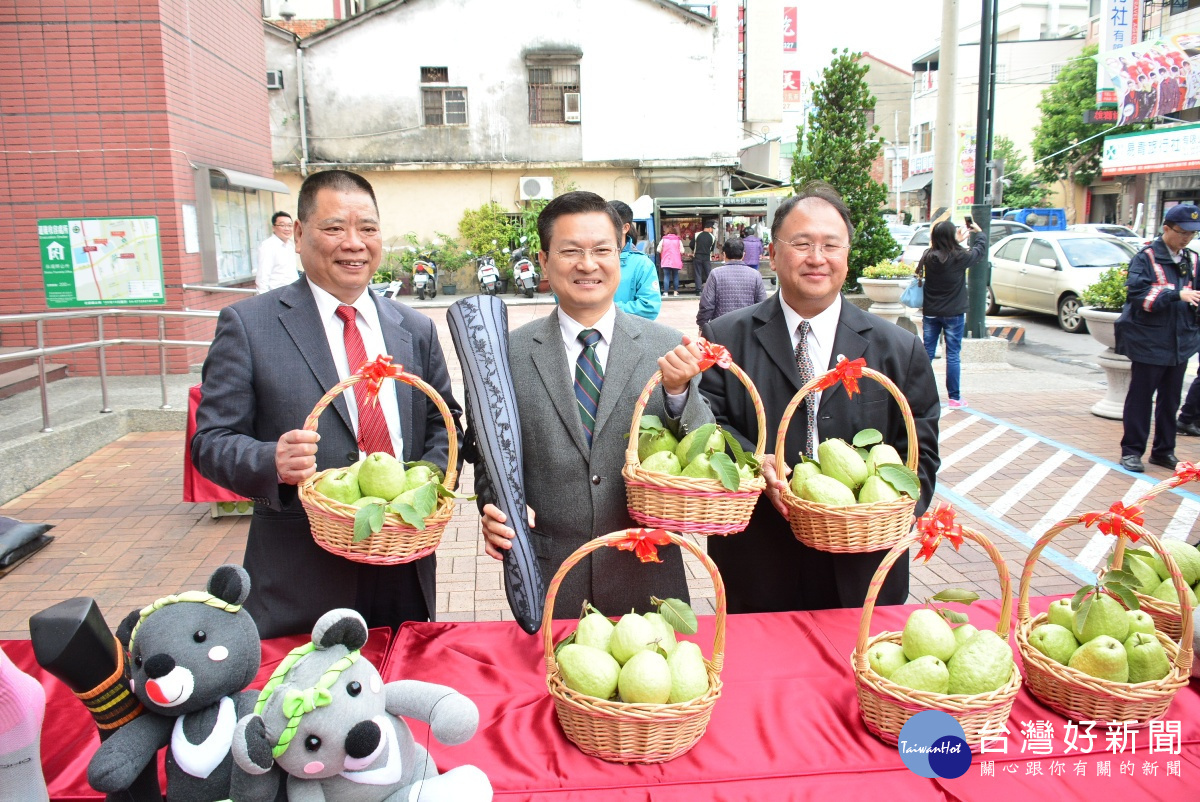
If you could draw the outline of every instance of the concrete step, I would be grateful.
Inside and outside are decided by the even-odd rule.
[[[0,375],[35,363],[33,359],[17,360],[0,362]],[[30,349],[19,346],[11,346],[9,347],[0,347],[0,355],[4,355],[26,351]]]
[[[25,391],[38,388],[39,374],[37,364],[33,363],[0,372],[0,399],[8,398]],[[67,378],[68,374],[68,366],[60,364],[46,363],[46,382],[52,382]],[[0,366],[11,366],[12,363],[0,363]]]

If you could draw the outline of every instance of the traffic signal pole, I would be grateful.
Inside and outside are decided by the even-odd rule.
[[[979,51],[979,77],[977,95],[976,143],[972,218],[985,234],[990,234],[991,199],[987,189],[990,182],[990,171],[993,113],[994,59],[994,14],[996,0],[982,0]],[[986,249],[982,259],[968,269],[968,308],[965,330],[966,336],[974,338],[987,338],[986,303],[987,288],[990,282],[990,259]]]

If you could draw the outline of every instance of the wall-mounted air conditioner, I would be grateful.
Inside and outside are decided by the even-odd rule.
[[[284,89],[283,78],[283,74],[282,70],[267,70],[267,89]]]
[[[554,194],[552,177],[537,177],[528,176],[519,178],[520,200],[529,200],[552,199]]]
[[[580,122],[581,118],[580,101],[580,93],[576,92],[564,93],[564,120],[567,122]]]

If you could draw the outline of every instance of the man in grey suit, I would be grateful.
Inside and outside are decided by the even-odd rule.
[[[700,355],[698,347],[673,329],[621,312],[612,302],[620,280],[619,245],[622,222],[598,194],[574,191],[552,200],[539,215],[540,262],[560,305],[545,318],[528,323],[511,334],[509,360],[521,416],[521,432],[533,546],[547,583],[571,552],[595,537],[636,525],[628,513],[622,467],[636,399],[655,371],[661,368],[664,380],[644,412],[658,416],[679,436],[714,419],[696,387]],[[641,564],[633,553],[602,548],[569,571],[557,595],[555,611],[561,617],[576,617],[585,598],[608,616],[652,609],[649,596],[689,598],[679,546],[659,547],[660,563]],[[503,514],[491,503],[490,482],[478,462],[476,480],[487,553],[499,560],[514,535]]]
[[[711,321],[702,329],[706,337],[727,347],[736,363],[751,377],[763,400],[768,427],[767,442],[773,449],[784,408],[807,381],[835,366],[838,360],[864,358],[867,366],[888,376],[900,388],[913,410],[920,453],[918,468],[921,490],[915,514],[921,515],[931,501],[938,464],[938,422],[940,407],[933,374],[921,341],[911,333],[862,311],[841,297],[853,232],[849,211],[834,188],[817,182],[781,204],[772,223],[771,261],[779,276],[778,295]],[[773,454],[763,464],[767,487],[745,532],[728,538],[709,538],[709,554],[722,572],[730,613],[765,612],[862,606],[872,576],[886,552],[835,554],[812,549],[794,539],[781,498],[786,478],[775,475]],[[820,393],[810,416],[807,399],[792,419],[786,441],[786,462],[793,466],[801,452],[810,452],[808,425],[815,422],[812,443],[835,437],[848,441],[863,428],[875,428],[904,456],[909,445],[900,409],[880,384],[864,377],[853,400],[840,383]],[[757,434],[755,414],[748,395],[731,373],[707,371],[700,385],[719,422],[749,446]],[[879,593],[879,604],[903,604],[908,596],[908,559],[895,563]]]
[[[350,465],[364,452],[387,450],[404,461],[424,459],[445,468],[448,460],[448,432],[440,413],[424,394],[401,382],[386,381],[375,407],[354,396],[361,384],[337,397],[319,419],[315,433],[300,428],[320,398],[365,360],[387,353],[408,372],[419,375],[442,395],[457,420],[462,412],[452,396],[449,375],[433,322],[408,306],[376,297],[367,288],[380,261],[382,241],[374,192],[365,178],[343,171],[316,172],[304,182],[299,195],[294,239],[306,274],[292,284],[223,308],[204,368],[202,395],[192,447],[193,462],[203,476],[256,502],[243,561],[253,584],[246,605],[264,638],[308,632],[319,616],[333,608],[351,607],[363,614],[369,626],[398,626],[403,620],[428,620],[435,610],[435,556],[398,566],[364,565],[327,552],[315,543],[295,487],[317,470]]]

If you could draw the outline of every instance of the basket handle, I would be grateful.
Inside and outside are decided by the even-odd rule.
[[[785,409],[778,430],[774,453],[777,477],[786,482],[788,468],[785,458],[786,437],[793,417],[804,398],[814,391],[823,380],[837,372],[836,367],[806,383],[793,397]],[[907,467],[916,473],[918,465],[919,451],[915,423],[910,406],[905,396],[888,376],[871,368],[862,367],[862,376],[871,378],[883,386],[896,401],[900,408],[905,425],[908,441]],[[790,493],[790,486],[785,492]]]
[[[1167,567],[1180,600],[1181,618],[1180,647],[1175,660],[1175,666],[1185,677],[1189,674],[1193,658],[1193,609],[1187,605],[1186,585],[1173,558],[1163,547],[1160,539],[1131,521],[1125,521],[1123,527],[1147,542],[1160,555]],[[1023,628],[1031,619],[1028,597],[1034,569],[1041,552],[1058,534],[1083,521],[1083,516],[1071,516],[1057,523],[1041,537],[1030,552],[1025,564],[1021,579],[1018,609],[1018,620]],[[1118,535],[1118,556],[1123,559],[1125,534]]]
[[[441,414],[447,429],[449,442],[448,463],[443,484],[447,489],[453,490],[457,477],[457,463],[458,447],[456,429],[448,406],[437,391],[418,376],[399,369],[388,377],[417,388],[427,395],[433,402]],[[335,398],[349,388],[366,379],[359,373],[354,373],[341,381],[328,391],[317,403],[306,419],[302,428],[307,431],[316,431],[319,417]]]
[[[1200,480],[1199,468],[1191,463],[1181,462],[1177,465],[1175,473],[1171,477],[1156,484],[1134,502],[1135,506],[1141,507],[1162,493],[1179,487],[1191,481]]]
[[[553,643],[552,625],[554,605],[559,588],[568,571],[589,554],[601,548],[612,547],[627,539],[629,530],[610,533],[596,538],[577,548],[559,567],[548,586],[541,626],[545,663],[548,676],[553,674],[557,667]],[[715,589],[716,622],[711,663],[717,672],[722,671],[725,642],[726,599],[724,584],[718,569],[713,561],[690,541],[673,532],[666,532],[671,542],[685,548],[700,560],[708,572]]]
[[[921,538],[919,530],[914,529],[890,550],[875,572],[870,583],[861,618],[855,654],[856,669],[865,672],[869,666],[867,650],[867,642],[870,635],[870,625],[877,598],[887,574],[901,555],[907,553],[910,547],[919,543]],[[1011,622],[1012,602],[1011,578],[1006,561],[988,537],[964,525],[961,530],[965,539],[975,542],[985,550],[997,569],[1000,581],[1002,605],[995,632],[1007,642]]]
[[[635,405],[625,456],[626,465],[631,467],[638,466],[638,442],[641,418],[653,392],[662,379],[662,371],[656,371],[646,384]],[[736,363],[730,362],[728,368],[748,390],[755,410],[758,432],[754,454],[760,466],[765,455],[766,433],[766,425],[765,408],[759,392],[751,380]]]

